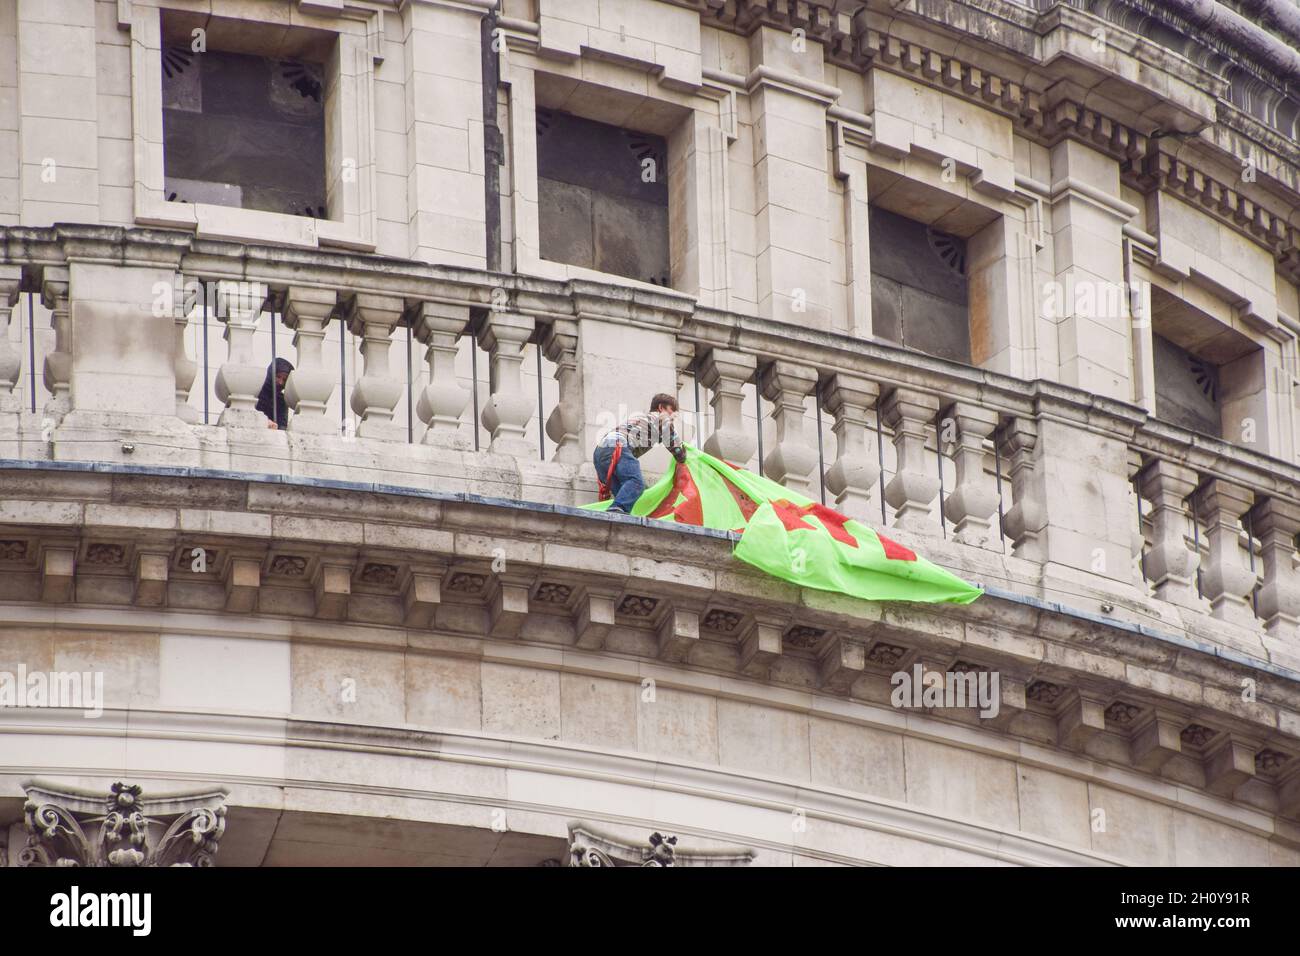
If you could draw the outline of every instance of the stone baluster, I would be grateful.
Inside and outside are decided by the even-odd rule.
[[[1030,418],[1016,417],[1000,429],[996,437],[1000,454],[1008,463],[1013,499],[1011,507],[1004,510],[1002,524],[1004,533],[1013,541],[1013,554],[1027,560],[1042,562],[1047,557],[1043,533],[1047,523],[1046,510],[1040,493],[1035,452],[1038,441],[1038,424]]]
[[[460,385],[456,375],[457,342],[468,323],[469,307],[433,302],[408,302],[416,338],[425,345],[429,382],[420,393],[416,405],[417,414],[427,427],[422,439],[422,444],[460,450],[470,448],[471,438],[461,433],[461,417],[470,402],[471,391]]]
[[[51,311],[51,325],[55,333],[55,348],[44,359],[43,380],[46,388],[52,396],[44,408],[44,417],[56,423],[71,410],[71,374],[72,368],[70,310],[68,297],[70,281],[69,269],[63,267],[47,267],[44,271],[41,293],[42,304]]]
[[[693,378],[693,369],[696,349],[693,342],[680,338],[675,341],[676,392],[679,397],[687,393],[688,378]],[[684,413],[679,415],[678,428],[685,441],[698,446],[701,439],[699,437],[700,410],[698,408],[689,416]]]
[[[546,434],[557,444],[551,460],[571,464],[578,464],[584,461],[582,442],[582,417],[583,399],[581,378],[578,366],[578,322],[567,319],[556,319],[546,330],[542,344],[545,356],[556,365],[555,377],[559,388],[559,400],[548,416],[546,422]]]
[[[1270,637],[1296,644],[1300,642],[1300,576],[1295,567],[1296,539],[1300,529],[1300,505],[1277,498],[1266,498],[1257,504],[1251,512],[1251,532],[1260,540],[1263,569],[1263,582],[1257,596],[1257,610]]]
[[[944,507],[944,514],[954,524],[955,540],[982,547],[988,540],[992,523],[991,519],[998,506],[996,479],[985,472],[984,440],[996,429],[999,417],[996,412],[960,401],[950,407],[946,415],[955,425],[955,440],[957,447],[954,457],[956,468],[956,484]],[[946,430],[941,428],[941,441]]]
[[[404,391],[404,385],[393,374],[391,363],[392,332],[400,321],[405,308],[404,299],[361,291],[348,297],[344,305],[344,314],[347,327],[351,334],[362,337],[360,349],[363,360],[363,373],[357,381],[351,397],[350,407],[361,419],[356,431],[359,437],[392,441],[406,441],[406,429],[393,421],[395,408]]]
[[[834,419],[832,430],[836,437],[837,456],[826,475],[826,486],[835,497],[835,505],[841,512],[860,518],[867,514],[879,475],[878,452],[867,445],[868,411],[876,406],[880,389],[876,383],[836,372],[823,392],[823,403]]]
[[[757,363],[754,355],[733,350],[712,348],[699,364],[700,383],[711,392],[711,404],[714,414],[714,429],[702,447],[708,453],[740,466],[745,466],[756,451],[757,439],[753,431],[745,426],[743,414],[743,386],[753,377]]]
[[[940,403],[935,395],[898,387],[890,393],[881,408],[885,423],[893,430],[897,461],[896,473],[885,487],[885,499],[896,511],[891,526],[911,531],[936,532],[940,528],[932,513],[932,503],[939,491],[939,481],[936,470],[926,462],[925,444]]]
[[[327,325],[337,305],[337,294],[334,290],[293,286],[285,291],[282,309],[285,325],[294,331],[293,343],[297,352],[294,372],[290,373],[284,392],[287,403],[294,413],[289,423],[290,431],[320,434],[336,433],[336,425],[326,417],[326,408],[337,382],[337,377],[326,370],[323,360],[323,344]]]
[[[223,335],[228,347],[227,360],[218,371],[215,381],[216,396],[225,406],[217,423],[227,428],[265,428],[266,417],[256,410],[256,402],[266,374],[266,367],[255,359],[254,340],[260,314],[268,292],[265,284],[223,280],[217,283],[216,297],[217,317],[225,326]]]
[[[1134,484],[1143,466],[1142,453],[1130,447],[1127,457],[1127,476],[1130,482],[1129,500],[1130,510],[1134,524],[1131,534],[1130,550],[1133,562],[1134,581],[1145,591],[1147,587],[1142,575],[1141,562],[1146,547],[1146,543],[1141,515],[1140,497]]]
[[[1240,519],[1253,505],[1253,492],[1221,479],[1211,479],[1199,488],[1192,498],[1196,516],[1207,529],[1209,551],[1201,582],[1203,597],[1208,600],[1214,617],[1252,629],[1257,625],[1250,599],[1257,578],[1247,567],[1240,548],[1239,537],[1242,531]]]
[[[765,475],[799,493],[812,496],[815,492],[810,479],[818,464],[817,449],[806,438],[806,399],[816,388],[818,377],[814,369],[779,359],[764,366],[759,376],[758,387],[763,395],[773,405],[771,414],[776,430],[776,444],[765,458],[763,470]]]
[[[481,333],[482,346],[489,352],[490,372],[490,395],[482,411],[482,422],[491,434],[490,452],[521,457],[535,453],[535,449],[525,438],[525,428],[534,411],[533,403],[523,392],[521,374],[524,347],[533,333],[534,321],[532,317],[516,313],[495,310],[489,312]]]
[[[184,292],[179,301],[173,301],[173,366],[175,382],[175,414],[181,420],[190,423],[196,423],[202,420],[201,412],[189,404],[190,393],[198,371],[198,363],[188,355],[186,336],[192,313],[203,308],[206,290],[200,282],[191,279],[183,284]]]
[[[0,414],[20,412],[22,407],[21,390],[17,387],[21,380],[23,359],[23,351],[20,345],[11,341],[10,330],[14,306],[18,300],[21,277],[21,266],[0,266],[0,302],[4,303],[0,311]]]
[[[1187,545],[1185,500],[1197,486],[1197,475],[1191,468],[1155,458],[1143,470],[1139,478],[1142,496],[1152,504],[1153,541],[1143,560],[1144,572],[1159,599],[1197,610],[1204,609],[1194,584],[1199,558]]]

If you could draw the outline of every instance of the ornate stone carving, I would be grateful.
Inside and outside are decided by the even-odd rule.
[[[9,562],[22,561],[26,559],[28,550],[27,541],[23,540],[0,540],[0,562]]]
[[[905,647],[884,643],[875,643],[867,653],[867,661],[886,667],[892,667],[898,664],[908,651]]]
[[[1190,724],[1181,731],[1181,739],[1183,744],[1194,748],[1202,748],[1218,734],[1217,730],[1198,724]]]
[[[1129,725],[1142,711],[1142,707],[1118,701],[1109,706],[1105,712],[1105,719],[1121,726]]]
[[[1026,690],[1026,697],[1030,700],[1048,706],[1054,706],[1061,697],[1065,690],[1062,686],[1041,680],[1036,680],[1029,684]]]
[[[386,587],[397,587],[399,569],[396,565],[381,563],[367,563],[363,566],[360,576],[360,580],[366,583]]]
[[[448,583],[448,591],[463,594],[477,594],[482,592],[486,583],[486,576],[465,572],[455,572],[451,577]]]
[[[85,564],[104,566],[117,566],[123,564],[125,554],[124,547],[118,544],[104,543],[92,543],[87,546],[85,560]]]
[[[1267,748],[1258,752],[1255,756],[1255,765],[1257,773],[1268,773],[1279,769],[1290,759],[1289,755]]]
[[[126,867],[213,866],[227,818],[223,792],[174,795],[144,802],[140,786],[114,783],[107,799],[86,793],[56,791],[35,786],[28,787],[24,821],[29,837],[19,856],[20,867]]]
[[[301,577],[305,575],[307,564],[307,558],[290,555],[276,555],[271,562],[269,572],[272,575],[288,577]]]
[[[571,586],[563,584],[546,582],[539,585],[533,599],[539,603],[557,605],[565,605],[573,591]]]
[[[800,626],[796,625],[788,629],[784,636],[784,641],[787,646],[796,648],[807,649],[815,648],[826,634],[826,630],[807,626]]]
[[[701,621],[702,629],[725,634],[734,633],[743,620],[743,614],[722,609],[714,609],[707,612]]]
[[[628,595],[618,604],[617,613],[626,617],[647,618],[653,613],[658,603],[658,599],[644,596]]]
[[[659,832],[651,833],[647,844],[636,845],[599,834],[581,825],[571,825],[568,865],[582,867],[656,867],[700,865],[709,866],[744,866],[752,862],[756,853],[747,849],[683,853],[678,850],[676,836],[667,836]]]

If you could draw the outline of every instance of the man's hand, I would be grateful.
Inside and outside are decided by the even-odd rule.
[[[686,460],[686,453],[684,448],[680,448],[673,451],[673,454],[678,464],[685,464]]]

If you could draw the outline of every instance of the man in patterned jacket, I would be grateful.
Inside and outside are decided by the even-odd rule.
[[[629,513],[645,487],[638,459],[661,441],[679,463],[684,463],[686,457],[681,438],[676,428],[677,400],[671,394],[661,393],[652,397],[649,413],[636,413],[601,438],[596,445],[593,461],[600,486],[601,501],[611,496],[614,500],[608,512]]]

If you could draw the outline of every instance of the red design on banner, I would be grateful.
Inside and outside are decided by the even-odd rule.
[[[884,550],[886,558],[892,560],[913,561],[917,560],[917,555],[909,549],[901,545],[882,535],[877,532],[877,536]]]
[[[787,531],[802,529],[816,530],[815,526],[807,523],[804,518],[808,516],[816,517],[834,539],[852,547],[858,547],[858,542],[844,526],[849,518],[823,505],[815,503],[800,507],[784,499],[777,499],[770,502],[775,512]]]
[[[743,517],[747,523],[758,508],[757,503],[749,496],[738,488],[729,478],[718,473],[741,511]]]
[[[675,467],[674,480],[672,488],[657,508],[646,516],[652,518],[663,518],[671,512],[677,522],[691,525],[702,526],[703,522],[702,505],[697,487],[687,465],[679,462]]]

